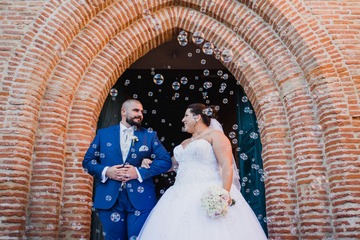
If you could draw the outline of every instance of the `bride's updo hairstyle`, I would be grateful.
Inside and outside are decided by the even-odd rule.
[[[214,106],[207,106],[201,103],[193,103],[195,104],[191,104],[186,108],[191,110],[189,111],[194,115],[200,115],[202,119],[203,122],[208,126],[210,126],[211,120],[211,118],[217,118],[218,109]]]

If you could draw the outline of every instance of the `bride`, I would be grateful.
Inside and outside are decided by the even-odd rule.
[[[235,168],[230,141],[224,134],[220,124],[210,114],[216,114],[215,110],[211,109],[200,103],[196,103],[188,106],[182,121],[186,132],[191,133],[192,137],[185,140],[179,145],[174,148],[174,163],[178,166],[175,184],[166,191],[148,217],[138,237],[139,240],[194,240],[231,239],[258,240],[267,239],[266,235],[252,210],[240,193],[239,188],[238,174],[233,172]],[[221,127],[213,127],[215,123]]]

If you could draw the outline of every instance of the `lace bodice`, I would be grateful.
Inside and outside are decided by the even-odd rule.
[[[204,139],[198,139],[191,142],[184,148],[180,144],[174,148],[174,155],[176,160],[179,164],[176,179],[176,184],[197,183],[201,184],[202,183],[218,182],[220,179],[218,163],[213,150],[212,146],[209,142]]]

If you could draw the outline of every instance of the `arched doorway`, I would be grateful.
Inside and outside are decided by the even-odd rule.
[[[247,99],[245,92],[231,73],[214,56],[205,54],[199,45],[189,43],[185,46],[179,46],[177,38],[160,46],[141,58],[125,71],[112,88],[105,102],[98,121],[98,129],[117,124],[121,121],[120,110],[122,102],[128,98],[136,98],[142,102],[144,109],[144,117],[143,126],[152,128],[157,131],[160,139],[168,151],[172,153],[173,148],[190,135],[183,132],[181,120],[188,104],[199,102],[209,105],[215,105],[219,107],[219,120],[223,125],[225,133],[232,141],[234,154],[239,171],[242,187],[241,191],[245,198],[253,209],[265,231],[267,233],[264,186],[261,153],[261,146],[255,114],[251,104]],[[176,173],[172,172],[155,178],[159,198],[174,182]],[[102,239],[101,228],[95,211],[93,217],[91,239]],[[176,61],[183,63],[174,67]],[[155,63],[158,58],[159,62]]]

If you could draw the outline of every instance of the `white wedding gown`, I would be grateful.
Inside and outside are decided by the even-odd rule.
[[[223,239],[226,240],[258,240],[267,239],[258,220],[250,207],[242,196],[239,190],[234,185],[231,189],[231,197],[236,200],[235,205],[230,206],[226,216],[214,219],[207,217],[205,210],[201,205],[201,197],[204,191],[210,186],[217,185],[222,187],[218,164],[210,143],[203,139],[198,139],[188,144],[185,149],[179,144],[174,150],[174,155],[179,165],[174,185],[169,188],[160,199],[146,221],[138,237],[138,240],[215,240]]]

